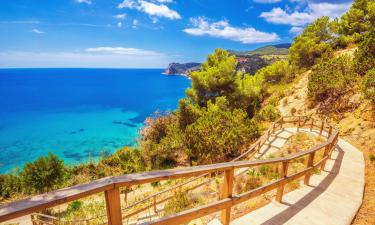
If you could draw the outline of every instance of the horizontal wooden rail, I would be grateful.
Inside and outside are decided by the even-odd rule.
[[[0,206],[0,223],[15,218],[39,211],[81,198],[95,194],[104,192],[107,200],[107,213],[109,224],[122,224],[121,209],[119,202],[119,188],[165,180],[172,179],[195,177],[203,176],[213,173],[223,173],[228,174],[228,171],[234,171],[234,169],[264,165],[285,163],[309,155],[313,160],[313,155],[318,151],[322,149],[328,149],[321,160],[315,165],[311,161],[303,171],[290,175],[286,175],[271,183],[245,193],[238,195],[232,195],[230,190],[233,186],[233,179],[227,178],[224,190],[224,198],[216,202],[154,221],[152,224],[176,224],[183,223],[189,220],[207,215],[224,209],[226,214],[221,217],[225,219],[225,224],[228,224],[230,213],[230,208],[234,205],[238,204],[251,198],[257,196],[286,184],[291,181],[307,175],[311,173],[313,169],[320,167],[325,164],[331,153],[338,139],[338,129],[329,125],[325,121],[311,120],[311,124],[305,124],[310,119],[306,117],[282,117],[273,124],[258,141],[254,143],[250,149],[256,149],[267,141],[270,136],[278,127],[282,128],[284,124],[293,123],[298,123],[298,129],[305,125],[319,128],[319,134],[325,133],[328,134],[327,141],[304,151],[289,155],[285,157],[262,160],[249,161],[249,160],[220,163],[215,164],[173,169],[110,177],[108,177],[85,184],[78,185],[39,195],[26,199],[6,204]],[[252,151],[247,151],[234,160],[238,160]]]

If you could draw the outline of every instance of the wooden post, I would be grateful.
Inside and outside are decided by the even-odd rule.
[[[331,145],[333,144],[328,144],[325,148],[324,152],[323,157],[326,157],[328,155],[331,148]],[[324,170],[326,163],[327,159],[322,162],[321,167],[321,168],[319,169]]]
[[[223,185],[221,192],[221,199],[230,198],[232,197],[233,186],[234,172],[234,168],[226,170],[225,169]],[[224,209],[221,214],[221,221],[223,225],[229,225],[230,221],[230,219],[231,207]]]
[[[153,196],[153,207],[154,213],[157,213],[156,200],[156,196]]]
[[[286,178],[288,170],[288,166],[289,162],[288,161],[284,161],[283,163],[282,161],[282,168],[280,177],[282,178]],[[277,190],[276,196],[276,200],[277,202],[281,202],[282,201],[283,193],[285,185],[281,185]]]
[[[258,146],[258,153],[260,153],[261,147],[261,141],[259,139]]]
[[[283,125],[284,121],[283,120],[283,116],[280,121],[280,128],[283,129]]]
[[[308,159],[307,164],[307,168],[309,168],[313,166],[314,160],[315,152],[311,152]],[[310,178],[312,173],[312,171],[308,171],[310,172],[306,173],[304,180],[304,184],[307,185],[309,185]]]
[[[311,120],[310,131],[314,130],[313,129],[314,123],[314,118],[311,118]]]
[[[119,188],[115,188],[110,190],[105,191],[105,196],[107,213],[108,223],[110,225],[122,225],[121,205],[120,198],[120,193]]]
[[[328,138],[331,136],[332,132],[332,126],[330,126],[328,134]]]
[[[325,123],[323,119],[322,122],[319,135],[321,136],[324,129],[324,123]]]

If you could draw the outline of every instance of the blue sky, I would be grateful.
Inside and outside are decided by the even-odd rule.
[[[343,14],[351,5],[353,1],[313,0],[8,0],[0,1],[0,67],[4,68],[15,67],[112,67],[163,68],[171,61],[184,62],[195,61],[199,62],[204,60],[207,54],[212,53],[215,48],[219,48],[239,50],[250,50],[263,45],[291,42],[296,35],[308,24],[317,18],[324,15],[334,18]]]

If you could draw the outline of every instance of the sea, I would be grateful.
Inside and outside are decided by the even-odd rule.
[[[114,152],[123,146],[136,146],[140,131],[146,118],[157,114],[169,112],[176,109],[179,99],[185,97],[185,89],[190,87],[191,83],[189,79],[183,76],[170,76],[162,74],[163,69],[0,69],[0,173],[6,173],[15,172],[25,164],[51,152],[63,159],[66,164],[72,165],[98,159]]]

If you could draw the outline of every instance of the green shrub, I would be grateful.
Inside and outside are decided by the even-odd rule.
[[[331,51],[331,47],[330,43],[332,40],[332,31],[330,25],[330,19],[325,16],[318,19],[306,27],[301,35],[295,38],[293,43],[289,50],[289,59],[293,65],[303,68],[308,68],[314,65],[317,59],[319,58],[328,51]]]
[[[74,212],[79,210],[79,208],[80,210],[83,204],[83,202],[78,200],[76,200],[70,203],[69,204],[66,211],[69,212]]]
[[[174,193],[173,197],[165,204],[164,209],[165,215],[169,215],[184,211],[197,205],[202,201],[198,198],[194,198],[192,194],[190,192],[177,189]]]
[[[355,52],[355,56],[353,61],[354,67],[355,72],[360,75],[365,75],[368,70],[375,68],[375,28],[373,28],[365,37],[363,41],[360,44],[357,51]]]
[[[139,149],[124,147],[113,154],[109,157],[105,159],[103,159],[100,163],[108,166],[114,169],[118,168],[120,169],[122,174],[127,174],[139,172],[144,171],[146,168],[144,160]]]
[[[265,121],[275,121],[276,119],[280,118],[281,114],[278,108],[274,107],[275,106],[268,104],[270,105],[267,105],[260,110],[257,115],[257,119]]]
[[[67,171],[64,165],[63,159],[62,161],[55,155],[50,153],[45,157],[40,157],[36,160],[32,162],[26,163],[23,170],[20,175],[24,186],[25,191],[29,193],[36,192],[42,193],[51,190],[56,187],[58,187],[63,184],[67,177]]]
[[[279,61],[272,64],[257,71],[257,74],[262,74],[266,81],[272,83],[278,83],[282,81],[289,81],[293,78],[293,74],[292,69],[288,62],[286,61]]]
[[[369,70],[364,78],[362,88],[364,95],[367,98],[374,102],[375,102],[375,68],[374,68],[370,70]]]
[[[215,103],[209,102],[207,108],[203,112],[202,116],[195,122],[187,127],[185,133],[185,137],[188,156],[192,159],[197,159],[199,163],[211,163],[225,160],[226,156],[230,158],[239,154],[245,143],[259,136],[259,129],[255,122],[247,118],[247,114],[241,109],[230,110],[228,106],[228,102],[225,97],[218,97]]]
[[[8,198],[12,197],[13,194],[18,193],[22,191],[21,179],[17,176],[12,174],[3,174],[5,175],[0,175],[0,197],[5,198],[5,199]]]
[[[338,96],[344,93],[353,86],[350,85],[355,81],[355,77],[351,67],[351,61],[350,57],[346,55],[343,55],[336,58],[321,60],[321,62],[313,67],[312,71],[309,78],[308,85],[308,95],[312,100],[317,101],[321,101],[331,97]]]

